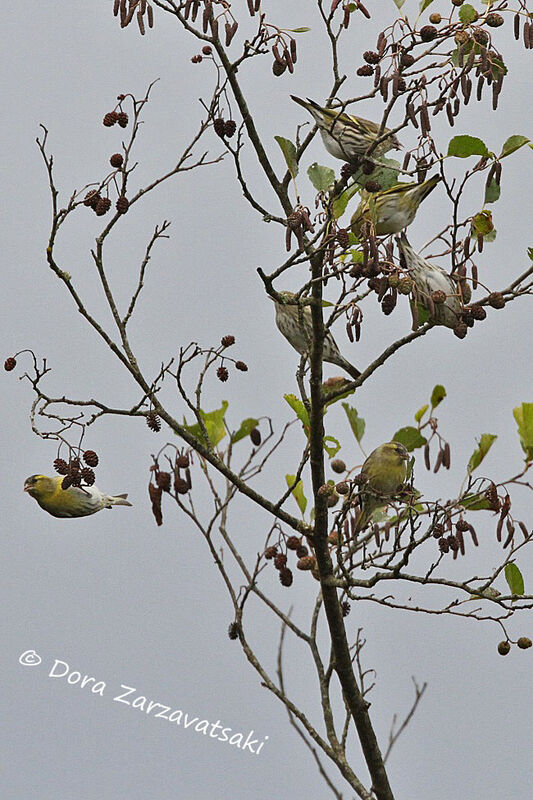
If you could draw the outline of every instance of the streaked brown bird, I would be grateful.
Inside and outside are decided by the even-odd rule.
[[[305,299],[295,303],[296,294],[286,291],[278,293],[279,301],[275,299],[276,317],[276,323],[279,330],[296,351],[301,355],[309,353],[313,332],[311,310],[309,305],[305,305]],[[354,379],[358,378],[361,373],[349,362],[342,356],[330,330],[326,329],[323,345],[323,360],[341,367]]]
[[[320,131],[325,148],[334,157],[350,163],[360,157],[364,156],[378,137],[380,129],[380,125],[360,117],[335,109],[322,107],[310,99],[304,100],[295,96],[291,95],[292,99],[311,113]],[[372,152],[372,156],[378,158],[392,149],[401,149],[402,145],[394,134],[390,133],[390,129],[384,128],[381,135],[388,135]]]

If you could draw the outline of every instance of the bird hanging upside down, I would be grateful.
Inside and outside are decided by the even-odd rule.
[[[36,500],[40,507],[53,516],[59,518],[70,518],[81,517],[93,514],[104,508],[111,508],[115,505],[131,506],[126,494],[114,496],[103,493],[94,485],[81,488],[71,486],[67,489],[62,489],[63,476],[49,477],[37,474],[27,478],[24,485],[24,491]]]

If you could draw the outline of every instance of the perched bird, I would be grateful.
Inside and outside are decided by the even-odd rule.
[[[412,183],[398,184],[387,190],[370,194],[365,193],[357,209],[351,219],[351,230],[357,237],[361,238],[363,222],[373,223],[375,235],[382,236],[399,232],[414,220],[419,206],[441,179],[440,175],[436,175],[422,183]]]
[[[322,107],[312,100],[305,101],[291,94],[292,99],[311,113],[320,131],[326,150],[334,157],[349,162],[365,155],[372,144],[378,137],[380,126],[374,122],[333,109]],[[390,134],[371,152],[377,158],[392,149],[401,149],[402,145],[394,134]],[[385,127],[381,135],[389,134],[391,130]]]
[[[407,463],[410,459],[408,451],[402,444],[392,441],[379,446],[368,456],[363,465],[361,472],[364,482],[360,492],[361,504],[361,511],[355,527],[358,531],[362,530],[370,520],[375,510],[387,505],[390,500],[396,496],[407,478]]]
[[[296,351],[302,355],[309,352],[313,334],[311,310],[309,305],[303,305],[305,300],[300,301],[300,305],[294,302],[296,295],[291,292],[279,292],[280,301],[275,300],[276,314],[276,323],[279,330]],[[323,346],[323,360],[336,365],[343,369],[355,379],[359,377],[361,373],[349,362],[342,356],[330,330],[326,328]]]
[[[408,241],[406,236],[403,232],[399,238],[400,249],[405,259],[406,266],[418,290],[417,295],[418,302],[429,312],[430,318],[433,322],[453,329],[460,321],[463,308],[463,301],[469,302],[471,293],[469,285],[465,283],[465,291],[460,289],[457,281],[448,272],[416,253]],[[433,302],[433,292],[439,292],[446,296],[444,302]]]
[[[131,506],[132,505],[127,499],[127,494],[113,496],[102,493],[96,486],[89,486],[81,488],[73,487],[64,490],[61,485],[63,480],[62,476],[49,477],[37,474],[27,478],[24,485],[24,491],[34,498],[42,508],[54,517],[62,518],[66,517],[70,518],[86,516],[97,512],[104,508],[110,508],[115,505]]]

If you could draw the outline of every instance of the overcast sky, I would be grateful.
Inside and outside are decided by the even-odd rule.
[[[80,520],[55,520],[21,490],[28,474],[51,472],[56,446],[33,435],[29,422],[30,386],[17,378],[31,364],[21,356],[16,372],[3,375],[3,609],[7,609],[2,696],[8,768],[1,795],[12,800],[117,800],[230,797],[236,800],[330,796],[280,704],[265,690],[226,631],[233,611],[206,547],[189,522],[167,502],[161,529],[151,517],[146,488],[151,457],[169,436],[152,434],[141,421],[107,418],[90,430],[86,444],[101,455],[97,484],[107,492],[128,492],[134,505]],[[121,129],[105,129],[100,121],[122,91],[140,95],[157,78],[139,139],[132,185],[139,187],[171,168],[196,130],[213,75],[209,65],[189,62],[199,47],[164,15],[156,14],[156,27],[142,39],[134,25],[122,32],[108,2],[64,3],[51,0],[22,8],[13,4],[3,12],[3,283],[2,358],[29,346],[53,368],[45,384],[51,394],[94,397],[125,408],[138,398],[129,377],[75,310],[62,284],[47,269],[45,255],[50,219],[50,199],[43,165],[35,141],[41,122],[47,126],[62,197],[105,174],[109,156],[120,149]],[[249,416],[271,416],[279,428],[292,417],[282,394],[295,391],[296,356],[275,328],[272,304],[266,299],[255,268],[272,269],[285,258],[284,237],[277,226],[264,224],[243,200],[229,161],[178,176],[133,209],[110,242],[110,274],[123,303],[135,282],[137,264],[155,224],[171,219],[170,239],[156,246],[131,338],[148,373],[192,340],[211,347],[227,332],[236,336],[235,356],[249,363],[249,373],[232,373],[229,383],[209,382],[205,405],[213,409],[227,398],[232,426]],[[453,619],[402,614],[363,604],[348,617],[349,634],[364,626],[366,665],[378,671],[371,712],[384,747],[393,713],[406,713],[412,697],[411,676],[430,685],[418,712],[390,758],[390,778],[398,800],[527,797],[531,787],[531,651],[497,656],[498,628]],[[485,432],[499,435],[485,469],[498,480],[519,472],[522,462],[512,407],[533,399],[530,367],[531,315],[527,299],[492,314],[462,341],[440,328],[400,352],[351,400],[367,423],[364,446],[368,452],[409,422],[438,382],[449,392],[438,416],[443,434],[452,444],[454,471],[434,477],[417,465],[417,486],[431,496],[447,497],[457,490],[476,437]],[[272,0],[264,4],[271,19],[282,27],[310,26],[311,32],[301,36],[296,73],[273,80],[269,56],[242,67],[239,75],[276,168],[283,168],[274,135],[291,137],[305,115],[290,99],[290,93],[324,100],[330,89],[326,40],[312,2]],[[501,199],[493,208],[498,237],[479,258],[482,277],[492,289],[503,288],[526,267],[531,215],[531,150],[525,148],[505,161]],[[434,128],[441,150],[455,133],[479,134],[496,153],[511,134],[533,135],[530,116],[531,54],[512,39],[509,23],[496,33],[509,69],[497,114],[473,100],[452,131],[439,115]],[[94,314],[110,324],[89,252],[101,222],[82,208],[57,246],[60,266],[70,272]],[[115,701],[123,683],[148,699],[266,742],[257,756]],[[368,1],[376,19],[355,18],[345,38],[342,67],[349,75],[345,96],[368,90],[364,78],[354,78],[363,51],[373,48],[379,26],[395,17],[393,0]],[[360,344],[351,346],[340,328],[337,338],[348,358],[360,368],[411,326],[407,302],[390,317],[370,312]],[[237,541],[251,555],[261,550],[270,520],[240,500],[229,518]],[[420,246],[447,222],[451,208],[439,186],[408,231],[413,245]],[[289,648],[288,687],[316,720],[316,680],[297,647]],[[285,609],[292,605],[297,619],[308,619],[316,591],[315,581],[299,573],[292,589],[282,592],[271,569],[266,582]],[[483,545],[452,574],[486,574],[500,557],[489,518],[477,531]],[[295,426],[283,459],[262,486],[276,497],[297,461],[301,437]],[[328,412],[327,430],[343,442],[342,457],[352,466],[362,461],[341,409]],[[278,627],[258,611],[254,640],[270,669],[275,666]],[[304,170],[314,161],[339,169],[317,139],[306,154],[299,185],[309,207],[315,200]],[[56,660],[100,683],[97,691],[48,676]],[[244,159],[260,199],[278,212],[249,152]],[[465,216],[482,208],[482,178],[465,202]],[[210,132],[198,150],[216,157],[224,150],[221,141]],[[533,634],[525,615],[509,625],[513,637]],[[530,593],[533,583],[532,561],[524,552],[519,562]],[[43,660],[38,666],[20,666],[19,655],[33,649]],[[377,119],[382,107],[377,99],[364,103],[360,113]],[[524,494],[517,501],[525,519],[531,506]],[[419,3],[407,0],[403,10],[412,15]],[[180,420],[185,412],[177,401],[171,409]],[[450,4],[435,0],[436,11]]]

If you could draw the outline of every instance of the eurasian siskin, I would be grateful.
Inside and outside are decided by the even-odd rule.
[[[374,122],[334,109],[321,107],[315,102],[309,99],[305,100],[291,95],[292,99],[311,113],[320,131],[326,150],[334,157],[350,163],[366,154],[378,137],[380,126]],[[378,158],[392,149],[401,149],[402,145],[394,134],[390,135],[376,146],[371,155]],[[385,135],[390,133],[390,129],[385,127],[381,135]]]
[[[448,272],[416,253],[408,241],[406,236],[403,232],[399,239],[400,247],[405,259],[407,269],[417,288],[417,300],[429,313],[430,319],[436,324],[445,326],[453,329],[460,322],[463,309],[463,300],[468,303],[471,295],[469,285],[465,285],[465,291],[460,288],[457,281]],[[444,302],[433,302],[433,292],[442,292],[445,296]]]
[[[305,299],[295,302],[296,295],[290,292],[280,292],[279,297],[281,302],[275,301],[276,315],[276,323],[279,330],[296,351],[302,355],[309,352],[313,334],[311,310],[309,305],[304,305]],[[330,330],[326,329],[323,345],[323,360],[341,367],[354,379],[359,377],[361,373],[349,362],[342,356]]]
[[[27,478],[24,485],[24,491],[34,498],[41,507],[54,517],[65,518],[83,517],[97,512],[104,508],[110,508],[115,505],[131,506],[132,505],[127,499],[127,494],[113,496],[103,493],[95,486],[62,488],[63,476],[48,477],[44,475],[36,474]]]
[[[361,239],[363,223],[373,224],[375,236],[382,236],[399,232],[413,221],[421,203],[429,194],[441,179],[438,174],[422,183],[412,183],[398,184],[387,190],[370,194],[365,193],[359,205],[351,219],[351,230],[357,237]]]
[[[376,510],[387,505],[389,501],[395,497],[401,489],[407,477],[407,463],[410,457],[408,451],[402,444],[392,441],[379,446],[368,456],[362,467],[362,475],[365,480],[360,492],[361,504],[361,510],[357,523],[357,531],[362,530],[368,523]]]

